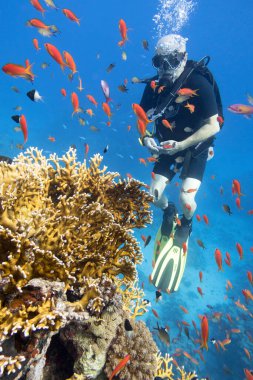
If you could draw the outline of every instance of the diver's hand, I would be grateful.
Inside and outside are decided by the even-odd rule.
[[[173,140],[168,140],[166,141],[160,143],[160,144],[162,148],[162,152],[160,153],[164,154],[173,155],[181,151],[182,150],[184,150],[184,147],[182,142],[178,142]]]
[[[146,146],[151,153],[152,154],[159,154],[159,152],[161,149],[161,147],[157,145],[154,139],[150,137],[144,137],[143,141],[143,145]]]

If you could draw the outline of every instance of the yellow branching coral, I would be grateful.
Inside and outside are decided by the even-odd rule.
[[[0,355],[0,376],[2,376],[4,372],[6,372],[8,376],[9,375],[16,372],[16,370],[21,368],[21,361],[22,363],[25,359],[25,357],[20,355],[13,357],[7,357],[3,355]]]
[[[196,373],[185,373],[184,368],[176,367],[176,370],[179,372],[180,376],[179,378],[178,375],[174,375],[173,370],[173,366],[172,361],[173,363],[173,357],[166,353],[164,357],[162,356],[160,352],[157,353],[157,358],[158,362],[156,376],[158,376],[162,379],[169,380],[192,380],[196,377]]]
[[[144,291],[137,286],[138,282],[138,281],[133,282],[129,284],[124,284],[122,281],[118,280],[116,282],[119,294],[120,292],[122,296],[123,305],[123,309],[129,313],[131,319],[132,318],[136,318],[137,316],[141,316],[147,312],[146,304],[143,299],[144,295]]]
[[[60,328],[63,317],[55,307],[53,294],[31,303],[32,295],[26,294],[25,287],[34,279],[39,279],[61,282],[72,298],[65,302],[65,307],[72,307],[75,313],[88,309],[93,315],[99,315],[114,292],[113,283],[119,275],[126,286],[137,279],[136,265],[142,262],[142,254],[138,243],[133,234],[132,228],[140,228],[151,222],[151,213],[148,206],[153,199],[143,188],[144,184],[136,180],[116,180],[118,173],[106,172],[106,167],[100,168],[102,157],[98,154],[91,159],[89,166],[76,160],[76,151],[72,148],[60,158],[53,154],[48,159],[36,148],[30,148],[13,160],[12,165],[0,161],[0,341],[4,341],[12,334],[19,333],[26,335],[38,329],[48,329],[55,332]]]

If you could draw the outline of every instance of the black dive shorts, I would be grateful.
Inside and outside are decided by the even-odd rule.
[[[179,175],[185,162],[179,163],[175,163],[175,158],[179,156],[185,156],[185,154],[179,153],[175,156],[165,155],[159,155],[159,161],[155,163],[153,172],[154,171],[155,174],[159,174],[165,177],[170,181],[172,180],[174,176],[178,173]],[[194,178],[202,182],[203,177],[206,165],[208,154],[208,149],[206,149],[197,155],[191,157],[188,168],[187,167],[186,177]]]

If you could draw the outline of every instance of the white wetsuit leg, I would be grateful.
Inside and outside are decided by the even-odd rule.
[[[201,184],[201,181],[197,179],[188,177],[182,181],[182,185],[179,198],[183,213],[186,219],[191,219],[197,207],[197,205],[195,201],[195,197]]]
[[[155,179],[152,179],[152,181],[150,187],[150,194],[154,196],[154,205],[159,208],[164,209],[168,206],[168,198],[163,194],[167,184],[168,184],[168,178],[165,177],[159,174],[155,174]]]

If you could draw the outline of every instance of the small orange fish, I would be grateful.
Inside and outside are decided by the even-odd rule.
[[[248,271],[247,272],[247,277],[248,279],[251,284],[252,286],[253,284],[253,277],[252,272]]]
[[[91,117],[95,115],[96,114],[94,114],[92,109],[87,109],[86,112],[90,117],[91,115]]]
[[[77,73],[75,61],[74,60],[70,53],[66,51],[63,51],[63,54],[66,64],[70,69],[72,71],[72,75],[75,75],[73,74]]]
[[[154,91],[157,86],[155,79],[154,81],[153,79],[150,83],[150,86]]]
[[[220,271],[220,270],[222,271],[223,270],[222,267],[222,255],[220,250],[216,248],[215,253],[215,259],[218,266],[218,270]]]
[[[184,256],[187,252],[187,244],[188,243],[184,242],[183,241],[182,246],[184,254]]]
[[[244,369],[245,377],[246,375],[246,380],[253,380],[253,375],[250,370],[246,369]]]
[[[154,157],[147,157],[147,159],[146,160],[151,163],[158,162],[158,159]]]
[[[187,314],[190,312],[184,307],[180,305],[181,306],[179,306],[182,311]]]
[[[197,221],[201,221],[201,216],[197,214],[196,217]]]
[[[85,157],[87,160],[87,156],[89,151],[89,146],[86,142],[84,145],[85,149]]]
[[[203,215],[203,219],[207,225],[208,223],[209,225],[209,221],[207,216],[205,215]]]
[[[199,287],[197,287],[198,293],[203,297],[204,294],[201,288]]]
[[[112,116],[111,110],[109,104],[105,102],[103,102],[102,105],[102,107],[104,111],[109,118]]]
[[[39,0],[30,0],[30,2],[34,7],[34,8],[42,13],[42,15],[44,15],[45,9],[44,10],[42,6],[39,2]]]
[[[234,333],[241,333],[241,330],[239,329],[233,328],[235,329],[231,329],[231,332]]]
[[[44,45],[47,51],[50,55],[60,66],[63,71],[66,65],[59,50],[53,45],[49,43],[45,43]]]
[[[74,92],[72,92],[71,95],[71,101],[73,106],[74,112],[73,110],[72,116],[72,118],[75,113],[79,113],[83,111],[82,110],[79,106],[79,100],[78,95]]]
[[[144,158],[139,158],[139,162],[146,165],[146,162]]]
[[[128,29],[126,23],[123,19],[120,19],[119,24],[119,28],[122,39],[122,40],[118,42],[118,45],[121,47],[125,44],[128,39],[127,34]]]
[[[55,142],[57,140],[53,137],[49,136],[48,139],[49,140],[52,142]]]
[[[24,139],[24,145],[27,141],[28,139],[28,129],[26,119],[24,115],[22,114],[19,119],[20,126],[23,133]]]
[[[87,96],[86,94],[86,96],[91,103],[94,104],[97,108],[98,103],[93,96],[88,94]]]
[[[151,175],[152,179],[155,180],[156,178],[155,174],[152,170]]]
[[[133,103],[132,106],[133,110],[139,120],[140,118],[145,124],[146,122],[146,124],[151,122],[152,121],[148,119],[146,114],[142,107],[138,104],[137,103]]]
[[[129,179],[133,178],[131,174],[129,173],[126,174],[126,175]]]
[[[243,249],[240,243],[236,243],[236,247],[240,257],[240,260],[243,259]]]
[[[238,209],[241,210],[242,209],[241,205],[241,201],[239,197],[237,197],[235,202]]]
[[[187,190],[182,189],[181,191],[185,193],[192,193],[197,191],[197,187],[196,189],[191,188]]]
[[[128,131],[128,133],[131,129],[131,125],[128,125],[127,129]]]
[[[235,195],[233,194],[238,194],[238,196],[242,196],[245,195],[241,193],[241,186],[239,181],[235,179],[232,182],[232,194]]]
[[[168,120],[164,119],[163,118],[162,123],[165,127],[171,129],[169,130],[173,131],[173,127],[169,122]]]
[[[159,318],[159,316],[157,312],[155,311],[157,310],[152,309],[151,308],[152,312],[156,318]]]
[[[178,93],[176,94],[183,96],[197,96],[199,95],[195,92],[198,91],[198,89],[194,90],[193,90],[189,88],[182,88],[176,92]]]
[[[67,94],[65,89],[63,87],[61,90],[61,93],[65,98]]]
[[[195,106],[194,105],[189,103],[188,101],[187,103],[184,107],[189,109],[190,113],[193,113],[195,110]]]
[[[203,274],[200,270],[199,275],[200,282],[202,282],[203,276]]]
[[[201,344],[201,348],[206,348],[204,349],[208,350],[208,337],[209,333],[208,318],[204,315],[201,321],[201,336],[202,340]]]
[[[130,360],[131,359],[131,355],[127,354],[119,363],[115,368],[109,378],[109,380],[112,380],[115,376],[116,375],[123,369]]]
[[[78,19],[76,15],[70,10],[65,8],[66,9],[62,9],[63,14],[72,21],[76,22],[80,27],[80,19]]]
[[[251,356],[250,353],[247,348],[244,347],[245,354],[246,354],[249,360],[251,360]]]
[[[33,41],[33,44],[35,48],[37,51],[40,50],[38,41],[35,37],[32,41]]]
[[[24,66],[11,63],[8,63],[2,67],[2,71],[9,75],[13,77],[18,77],[31,81],[32,83],[34,79],[34,75],[31,70],[32,64],[27,66],[28,65]]]

